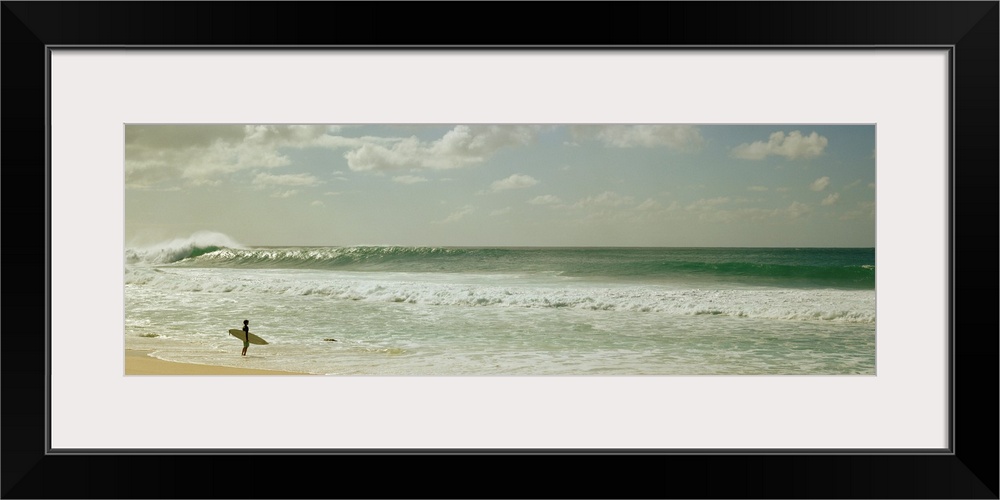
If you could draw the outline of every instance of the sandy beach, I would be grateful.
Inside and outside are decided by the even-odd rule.
[[[309,375],[304,373],[217,366],[181,363],[159,360],[148,355],[151,351],[145,350],[125,349],[125,375],[132,375]]]

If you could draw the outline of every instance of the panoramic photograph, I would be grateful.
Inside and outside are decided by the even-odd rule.
[[[868,124],[417,124],[128,124],[124,126],[124,375],[522,376],[876,375],[876,125]]]

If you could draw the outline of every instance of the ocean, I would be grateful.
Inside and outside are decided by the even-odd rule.
[[[337,247],[247,247],[235,244],[207,244],[193,238],[147,247],[126,248],[124,348],[151,349],[154,357],[171,361],[345,376],[875,375],[876,362],[875,248],[484,248],[368,246]],[[269,346],[250,345],[247,356],[241,356],[242,343],[227,332],[241,327],[249,319],[250,331],[268,340]]]

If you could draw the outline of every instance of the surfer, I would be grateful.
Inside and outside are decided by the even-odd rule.
[[[249,331],[248,320],[244,320],[243,324],[244,324],[243,328],[244,336],[244,344],[241,355],[245,357],[249,344]]]

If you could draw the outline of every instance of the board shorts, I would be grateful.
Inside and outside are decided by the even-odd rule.
[[[246,340],[244,340],[243,345],[244,343],[244,348],[248,348],[250,343]]]

